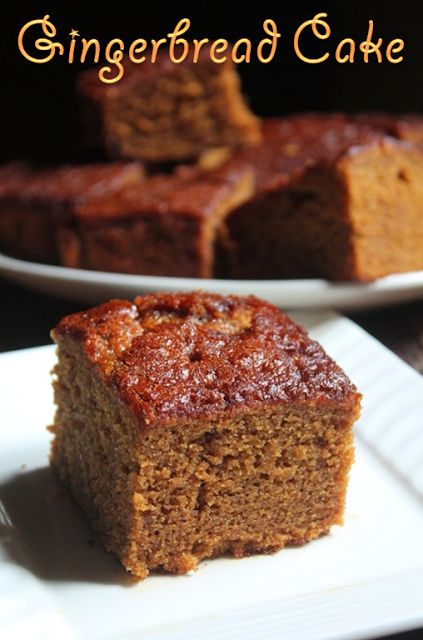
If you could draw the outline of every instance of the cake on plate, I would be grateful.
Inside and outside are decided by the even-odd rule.
[[[360,411],[360,394],[340,368],[306,332],[275,307],[253,297],[222,296],[196,292],[176,294],[148,294],[131,301],[115,300],[64,318],[51,333],[59,348],[55,380],[56,413],[51,458],[53,469],[84,511],[108,550],[114,553],[128,571],[143,579],[154,569],[179,574],[195,569],[201,560],[226,554],[240,557],[255,553],[270,553],[289,545],[299,545],[327,533],[333,525],[342,523],[348,475],[353,459],[353,425]]]
[[[71,218],[78,207],[84,205],[92,198],[107,198],[127,185],[141,181],[144,174],[142,166],[136,162],[116,162],[112,163],[96,163],[81,165],[66,165],[58,167],[35,168],[23,163],[10,163],[0,168],[0,250],[21,259],[52,264],[59,264],[58,240],[57,236],[59,228]]]
[[[260,121],[249,109],[240,90],[240,79],[230,58],[221,64],[214,63],[202,48],[197,63],[187,59],[183,64],[174,64],[167,55],[159,52],[155,63],[138,64],[127,61],[125,75],[118,83],[111,85],[100,83],[96,69],[86,71],[79,75],[78,86],[82,114],[86,127],[88,144],[102,148],[113,158],[134,158],[153,163],[164,162],[178,162],[195,158],[208,148],[226,146],[235,147],[256,144],[260,137]]]
[[[221,275],[237,278],[324,278],[337,281],[369,281],[393,273],[423,269],[423,226],[420,219],[423,206],[423,149],[421,145],[387,135],[369,116],[361,122],[341,115],[319,116],[315,114],[284,119],[266,120],[263,125],[263,141],[253,152],[245,151],[236,154],[237,163],[242,157],[253,169],[257,180],[254,196],[243,205],[232,210],[224,221],[225,229],[222,253],[227,255],[226,267]]]
[[[105,193],[81,203],[61,226],[57,236],[60,261],[64,266],[132,274],[210,278],[214,277],[216,257],[215,247],[220,233],[221,223],[228,213],[247,200],[254,191],[254,173],[247,163],[235,163],[228,168],[205,172],[193,167],[181,168],[172,175],[157,174],[111,194]]]

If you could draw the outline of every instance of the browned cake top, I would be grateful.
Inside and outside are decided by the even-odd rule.
[[[254,168],[258,192],[275,190],[289,184],[302,175],[305,170],[319,163],[332,164],[341,156],[359,147],[382,142],[388,137],[397,138],[400,146],[402,141],[417,143],[423,143],[423,117],[413,114],[398,116],[386,114],[364,112],[355,114],[329,113],[308,113],[277,119],[264,120],[262,126],[262,142],[253,149],[243,149],[238,151],[227,164],[234,160],[247,162]]]
[[[263,141],[253,149],[245,149],[238,152],[235,157],[236,162],[242,160],[248,163],[254,168],[258,190],[273,190],[284,186],[300,176],[308,168],[322,162],[330,164],[353,147],[373,143],[381,139],[385,133],[379,129],[373,128],[366,123],[353,122],[342,114],[307,114],[287,118],[263,120]]]
[[[85,222],[106,218],[120,218],[145,212],[151,214],[182,213],[186,215],[201,217],[209,216],[225,203],[240,204],[253,194],[254,182],[252,170],[246,163],[234,161],[230,166],[210,172],[204,172],[194,167],[180,167],[173,175],[158,174],[117,192],[112,196],[93,198],[83,206],[78,208],[75,212],[76,217]],[[237,190],[236,201],[232,203],[232,195],[235,189]]]
[[[72,165],[46,169],[33,169],[28,165],[16,163],[0,166],[0,197],[8,197],[19,198],[23,200],[40,199],[44,201],[67,200],[83,201],[88,198],[102,196],[118,190],[128,184],[141,181],[143,174],[142,165],[136,162],[125,163],[121,162],[112,163],[81,165]]]
[[[376,130],[399,139],[416,143],[423,144],[423,116],[418,114],[389,114],[381,112],[363,112],[347,116],[345,116],[354,121],[371,127]]]
[[[275,307],[254,297],[222,296],[200,292],[175,294],[153,294],[137,297],[134,302],[115,300],[92,309],[65,317],[52,332],[53,339],[60,344],[79,344],[88,358],[145,425],[218,415],[225,411],[242,410],[258,410],[299,401],[310,405],[356,402],[358,395],[355,388],[340,368],[331,360],[318,343],[309,338],[306,332]]]

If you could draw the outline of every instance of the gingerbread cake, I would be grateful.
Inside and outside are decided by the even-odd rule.
[[[225,222],[224,244],[221,253],[227,257],[223,274],[236,278],[293,278],[321,277],[333,280],[371,280],[391,273],[423,269],[423,226],[420,219],[423,206],[423,151],[421,146],[387,136],[381,125],[375,128],[374,123],[353,121],[341,115],[324,116],[311,115],[287,119],[266,121],[263,126],[263,143],[251,153],[242,151],[243,159],[253,167],[256,178],[256,190],[253,198],[230,213]]]
[[[196,63],[186,60],[182,65],[174,64],[167,55],[159,53],[155,64],[136,64],[127,62],[125,75],[117,84],[109,85],[99,82],[97,69],[81,73],[78,83],[82,113],[88,134],[87,143],[106,149],[111,157],[140,159],[150,162],[176,162],[194,158],[207,148],[226,146],[234,147],[255,144],[260,138],[259,120],[249,110],[240,90],[240,80],[230,59],[220,65],[212,62],[203,48]]]
[[[195,569],[200,560],[228,553],[237,557],[275,551],[287,545],[299,545],[327,533],[333,525],[342,523],[348,474],[353,458],[352,425],[359,415],[360,394],[342,371],[315,341],[278,309],[256,298],[194,293],[145,295],[132,302],[117,300],[64,318],[51,334],[58,346],[58,361],[55,371],[56,413],[51,458],[52,468],[80,505],[105,544],[136,577],[145,578],[152,569],[179,574]]]
[[[420,217],[423,206],[423,118],[416,115],[395,116],[386,114],[365,113],[357,114],[307,114],[263,121],[259,145],[235,149],[228,147],[207,147],[194,165],[173,167],[170,173],[157,172],[145,179],[137,163],[117,163],[39,170],[16,164],[0,168],[0,250],[20,258],[96,270],[147,275],[265,279],[320,277],[340,281],[369,281],[388,274],[423,269],[423,228]]]
[[[93,198],[101,196],[105,198],[131,183],[138,183],[143,177],[142,166],[137,162],[125,163],[111,163],[65,166],[54,168],[35,169],[25,164],[14,163],[0,167],[0,250],[6,253],[22,259],[55,264],[59,263],[57,237],[58,228],[73,216],[74,209]]]
[[[253,173],[247,163],[235,163],[229,167],[211,172],[203,172],[193,167],[180,168],[174,175],[155,175],[116,193],[103,195],[80,204],[75,210],[67,225],[63,225],[58,235],[60,261],[64,266],[133,274],[175,276],[206,278],[214,277],[215,247],[222,219],[231,211],[251,197],[254,188]]]

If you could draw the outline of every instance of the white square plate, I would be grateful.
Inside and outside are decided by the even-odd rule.
[[[44,426],[51,422],[53,410],[49,374],[55,357],[52,346],[0,355],[0,637],[6,640],[63,640],[172,639],[319,640],[368,638],[423,625],[423,379],[349,320],[325,313],[297,317],[349,374],[364,395],[363,414],[357,426],[357,454],[350,481],[345,526],[333,528],[331,534],[302,547],[286,549],[271,556],[256,556],[242,560],[224,559],[203,562],[197,572],[183,577],[153,576],[140,583],[133,583],[110,554],[104,552],[77,510],[65,496],[58,494],[46,464],[50,437]]]

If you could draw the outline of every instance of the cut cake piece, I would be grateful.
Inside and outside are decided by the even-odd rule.
[[[97,69],[88,70],[80,75],[78,83],[83,118],[86,122],[87,142],[105,149],[111,157],[141,159],[148,162],[175,162],[195,158],[207,148],[226,146],[235,147],[254,144],[260,140],[260,121],[249,110],[240,90],[240,81],[231,59],[221,64],[216,64],[209,59],[206,50],[202,48],[197,64],[187,59],[182,65],[174,64],[166,54],[160,52],[155,63],[147,62],[138,65],[127,60],[125,75],[117,84],[106,85],[99,81]]]
[[[232,167],[212,172],[202,172],[195,168],[181,167],[172,175],[155,175],[138,184],[120,191],[113,196],[94,198],[78,207],[68,225],[61,229],[59,235],[59,250],[61,262],[64,266],[134,274],[208,278],[214,275],[214,248],[221,222],[227,213],[247,200],[253,193],[254,183],[252,170],[246,163],[232,163]]]
[[[353,424],[359,414],[360,396],[353,384],[317,343],[277,308],[255,298],[195,293],[145,295],[132,302],[116,300],[64,318],[51,334],[58,346],[58,361],[55,371],[56,413],[51,458],[53,469],[84,511],[109,551],[113,551],[127,570],[142,579],[153,569],[182,574],[194,569],[200,560],[228,553],[236,556],[277,551],[286,545],[301,544],[328,532],[332,525],[342,523],[348,475],[353,458]]]
[[[423,269],[423,226],[420,219],[423,206],[423,150],[421,146],[387,136],[373,125],[349,121],[344,115],[313,115],[266,121],[263,126],[263,143],[251,153],[244,151],[237,154],[237,163],[241,157],[254,168],[257,186],[254,197],[226,217],[222,254],[226,255],[224,275],[236,278],[327,278],[333,280],[352,280],[367,281],[392,273]]]
[[[94,197],[106,197],[130,184],[141,181],[143,177],[143,168],[138,162],[127,163],[117,162],[113,163],[62,166],[57,168],[34,169],[23,163],[13,163],[0,167],[0,250],[15,257],[31,261],[58,264],[57,232],[60,226],[71,217],[76,208]]]

